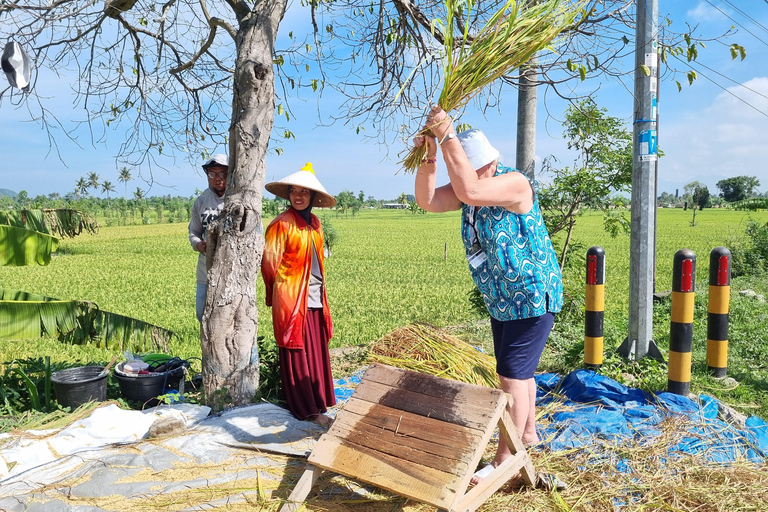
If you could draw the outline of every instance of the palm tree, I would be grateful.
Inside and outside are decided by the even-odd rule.
[[[124,198],[127,199],[127,182],[133,180],[132,176],[129,169],[127,167],[123,167],[120,171],[118,181],[124,182],[125,188]]]
[[[108,181],[104,181],[101,186],[102,192],[106,192],[107,194],[107,199],[109,199],[109,194],[110,192],[114,192],[115,190],[114,186]]]
[[[137,201],[139,201],[143,199],[144,197],[144,191],[137,187],[136,191],[133,192],[133,199]]]
[[[100,179],[99,175],[95,172],[90,172],[88,176],[88,188],[93,188],[95,192],[96,191],[97,191],[100,185],[99,180]]]
[[[84,195],[87,195],[88,191],[89,184],[84,177],[80,177],[76,183],[76,186],[74,192],[77,199]]]

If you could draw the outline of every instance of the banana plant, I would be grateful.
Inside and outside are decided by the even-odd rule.
[[[35,264],[44,265],[50,263],[51,255],[58,247],[60,237],[74,237],[85,231],[94,234],[98,232],[99,225],[90,215],[73,209],[37,209],[35,210],[18,210],[0,211],[0,265],[26,266]]]
[[[89,301],[61,300],[26,292],[0,289],[0,340],[17,340],[47,336],[56,337],[62,341],[75,344],[85,344],[92,343],[99,347],[114,350],[124,350],[129,349],[134,352],[165,351],[169,340],[174,336],[173,331],[133,318],[102,310],[94,303]]]

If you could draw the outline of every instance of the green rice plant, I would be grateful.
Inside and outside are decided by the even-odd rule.
[[[472,99],[498,79],[524,64],[537,52],[548,46],[559,34],[572,25],[585,2],[581,0],[546,0],[528,5],[523,1],[507,0],[475,33],[471,33],[471,24],[467,22],[477,16],[475,10],[476,2],[472,0],[445,0],[446,18],[433,22],[433,32],[439,28],[444,37],[444,55],[442,60],[443,86],[437,103],[447,112],[460,110]],[[426,146],[411,149],[402,163],[406,172],[416,171],[426,154]]]

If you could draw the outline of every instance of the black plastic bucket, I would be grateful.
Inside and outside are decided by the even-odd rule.
[[[57,400],[62,407],[70,407],[72,411],[81,405],[90,401],[106,401],[106,393],[108,372],[100,375],[105,367],[97,366],[86,366],[61,370],[52,374],[51,380],[54,384]]]
[[[145,375],[129,375],[122,371],[122,365],[125,363],[120,363],[116,368],[114,375],[119,384],[122,396],[126,399],[145,403],[164,393],[167,389],[178,389],[179,382],[184,375],[182,368],[159,374]],[[157,402],[153,400],[150,404]]]

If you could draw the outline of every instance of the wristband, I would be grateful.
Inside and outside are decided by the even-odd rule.
[[[426,158],[422,160],[422,163],[428,163],[430,164],[438,162],[436,157],[434,158]]]

